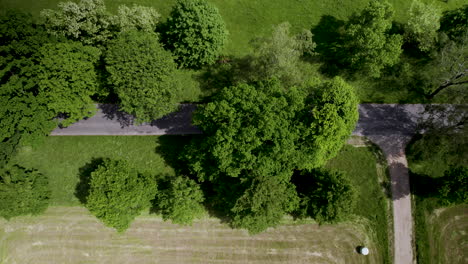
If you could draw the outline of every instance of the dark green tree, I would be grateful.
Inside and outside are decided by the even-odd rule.
[[[60,122],[64,127],[76,121],[93,115],[95,111],[95,107],[91,96],[98,92],[98,81],[95,68],[101,54],[99,49],[88,46],[84,46],[78,42],[64,42],[66,43],[46,44],[38,50],[39,62],[36,69],[37,73],[38,97],[44,97],[47,101],[47,107],[54,116],[63,114],[67,117]]]
[[[307,168],[309,169],[321,166],[328,160],[336,156],[339,151],[351,134],[355,127],[358,119],[358,105],[359,101],[356,95],[354,88],[339,77],[336,77],[329,81],[320,82],[316,84],[309,85],[312,90],[312,94],[308,98],[306,102],[305,107],[300,116],[301,128],[300,127],[301,134],[297,145],[300,155],[298,155],[301,159],[298,163],[299,168]]]
[[[109,43],[109,47],[105,59],[107,71],[110,73],[109,80],[121,101],[121,106],[122,110],[135,115],[140,122],[148,122],[161,117],[173,111],[177,108],[177,103],[180,93],[180,89],[176,77],[177,72],[176,65],[170,52],[163,49],[156,35],[150,33],[131,31],[120,34],[117,39]]]
[[[305,217],[310,216],[320,223],[334,223],[345,220],[351,215],[355,207],[357,199],[357,192],[346,174],[340,171],[321,169],[316,169],[309,171],[303,171],[297,180],[297,191],[301,199],[299,208],[296,214],[300,217]]]
[[[468,166],[453,166],[444,173],[444,177],[441,180],[441,186],[439,190],[440,196],[444,202],[451,204],[468,203]]]
[[[178,176],[173,178],[169,178],[164,189],[159,190],[156,201],[156,206],[162,214],[164,220],[170,220],[174,223],[184,225],[191,225],[194,219],[200,218],[204,212],[204,208],[202,204],[204,197],[199,185],[195,181],[183,176]]]
[[[299,203],[299,199],[293,185],[288,181],[291,173],[287,172],[279,175],[262,175],[261,169],[253,172],[252,178],[248,180],[248,183],[243,183],[247,187],[240,197],[235,201],[235,205],[231,208],[232,224],[234,227],[247,229],[252,234],[258,233],[263,231],[270,227],[274,227],[279,224],[285,214],[293,212],[297,207]]]
[[[440,31],[446,33],[450,39],[455,41],[461,38],[465,34],[468,29],[468,4],[461,7],[453,10],[449,10],[444,12],[440,22],[441,23],[440,27]]]
[[[402,39],[402,35],[392,35],[388,33],[392,26],[393,8],[387,1],[371,0],[366,8],[360,13],[351,17],[345,28],[343,39],[342,56],[343,63],[350,66],[353,70],[358,70],[373,77],[379,77],[383,68],[387,66],[391,66],[397,63],[401,53]]]
[[[227,38],[228,34],[223,20],[217,8],[213,5],[204,0],[178,0],[173,8],[167,21],[161,29],[162,40],[166,48],[172,51],[181,67],[192,68],[198,68],[204,65],[213,63],[220,53]]]
[[[135,217],[139,215],[141,211],[151,206],[151,200],[153,200],[157,192],[157,187],[156,182],[153,176],[139,173],[125,161],[121,160],[114,160],[106,159],[96,170],[91,173],[89,194],[86,200],[86,207],[107,226],[115,228],[118,232],[122,232],[126,230]]]
[[[27,169],[21,167],[17,165],[13,165],[4,169],[0,169],[0,216],[5,218],[8,220],[13,217],[30,214],[35,215],[42,213],[48,206],[50,195],[50,190],[47,177],[35,170]]]

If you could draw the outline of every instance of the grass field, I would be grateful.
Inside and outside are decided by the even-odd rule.
[[[79,206],[69,206],[79,204],[74,192],[82,168],[94,158],[105,157],[126,159],[140,169],[163,174],[173,174],[177,163],[177,155],[190,138],[185,136],[106,137],[87,136],[83,137],[49,137],[40,149],[23,148],[15,160],[24,166],[33,167],[49,176],[52,189],[52,206],[42,217],[18,217],[9,222],[0,220],[0,263],[133,263],[137,260],[141,263],[277,263],[281,262],[298,263],[389,263],[388,242],[386,235],[387,224],[385,210],[386,206],[376,173],[376,158],[371,149],[347,146],[327,166],[347,171],[361,190],[360,201],[365,202],[367,207],[357,207],[354,219],[344,224],[318,226],[310,220],[295,222],[285,219],[285,225],[258,235],[250,236],[243,230],[233,230],[216,219],[208,218],[197,222],[191,227],[181,227],[163,222],[158,216],[145,214],[137,219],[126,233],[120,236],[90,215],[87,210]],[[358,245],[369,245],[372,254],[365,258],[354,251]]]
[[[416,239],[418,263],[423,264],[436,264],[440,263],[463,264],[468,263],[468,205],[460,205],[452,207],[442,207],[438,204],[437,199],[431,199],[429,198],[423,199],[416,197],[415,202],[416,207],[414,210]]]
[[[384,263],[390,263],[391,249],[389,242],[389,233],[390,229],[389,222],[391,210],[390,198],[386,197],[382,190],[388,181],[388,177],[386,173],[386,168],[378,163],[382,163],[381,157],[379,157],[375,148],[361,147],[353,147],[349,145],[345,145],[339,155],[335,158],[328,162],[327,167],[329,167],[345,171],[350,175],[353,182],[358,188],[359,192],[359,197],[356,208],[354,213],[359,216],[368,219],[371,226],[370,227],[384,257]],[[378,178],[375,171],[380,171],[379,176]]]
[[[37,218],[19,217],[9,222],[0,219],[0,263],[17,264],[56,264],[94,263],[98,264],[143,263],[237,263],[241,264],[250,263],[266,264],[275,263],[341,263],[345,264],[360,263],[382,263],[379,254],[375,254],[377,248],[371,243],[362,226],[355,224],[326,225],[320,226],[314,223],[296,224],[288,224],[251,237],[245,230],[234,230],[214,219],[197,220],[191,227],[183,227],[164,222],[160,218],[152,216],[139,216],[125,234],[119,235],[113,230],[105,227],[82,207],[50,207],[45,214]],[[356,245],[368,245],[372,253],[368,256],[363,256],[355,252]]]

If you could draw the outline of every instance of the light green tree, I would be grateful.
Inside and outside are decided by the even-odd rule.
[[[358,105],[359,101],[353,87],[348,84],[340,77],[335,77],[334,79],[309,85],[312,90],[311,96],[307,99],[305,107],[301,114],[301,136],[298,142],[298,148],[301,160],[297,165],[301,168],[305,168],[309,169],[322,166],[328,160],[336,156],[351,134],[355,127],[358,119]]]
[[[180,93],[180,88],[176,79],[177,70],[176,65],[170,52],[163,49],[156,35],[144,32],[129,31],[122,33],[114,40],[109,43],[107,52],[105,56],[106,70],[110,73],[109,80],[121,102],[121,109],[136,116],[139,122],[149,122],[165,115],[173,111],[177,108],[177,103]]]
[[[435,6],[431,4],[426,4],[418,0],[413,0],[410,10],[409,19],[406,26],[406,36],[409,40],[417,43],[420,50],[424,52],[430,51],[434,46],[437,40],[438,35],[437,31],[439,30],[440,26],[441,10]]]
[[[35,170],[27,169],[21,167],[17,165],[13,165],[4,169],[0,169],[0,216],[5,218],[8,220],[13,217],[30,214],[35,215],[42,213],[48,206],[51,193],[47,177]]]
[[[172,10],[166,23],[161,29],[162,40],[166,48],[170,49],[176,57],[180,66],[188,68],[198,68],[204,65],[214,63],[221,51],[227,39],[228,33],[224,22],[217,8],[212,4],[204,0],[178,0]]]
[[[251,43],[254,49],[254,53],[251,59],[251,72],[253,79],[260,80],[269,79],[275,77],[281,80],[283,84],[288,86],[297,85],[304,81],[306,73],[303,70],[300,59],[305,53],[312,54],[316,44],[312,42],[312,33],[306,29],[300,34],[294,37],[290,33],[290,24],[286,22],[275,27],[271,36],[266,38],[260,38],[254,39]]]
[[[170,220],[174,223],[184,225],[188,225],[192,224],[193,220],[203,216],[204,210],[202,203],[204,201],[204,197],[199,185],[195,181],[183,176],[178,176],[173,178],[169,178],[165,189],[160,190],[157,196],[156,205],[159,209],[162,215],[164,220]]]
[[[49,33],[58,36],[64,36],[70,39],[81,42],[87,45],[103,45],[110,37],[111,39],[113,33],[111,32],[112,20],[111,14],[107,11],[103,0],[81,0],[77,3],[71,1],[65,2],[60,2],[58,5],[58,10],[46,9],[42,10],[40,14],[44,25]]]
[[[115,229],[119,232],[125,231],[136,216],[140,214],[142,210],[149,208],[152,205],[150,201],[154,199],[157,192],[157,187],[156,182],[153,176],[139,173],[125,161],[121,160],[114,160],[106,159],[96,170],[91,173],[89,194],[86,199],[86,206],[90,212],[102,221],[106,225]]]
[[[151,33],[155,32],[156,28],[160,18],[160,14],[154,9],[155,8],[136,5],[134,4],[133,6],[129,7],[125,5],[119,5],[117,15],[113,17],[113,24],[118,27],[118,31],[123,32],[133,30],[137,30]]]
[[[371,0],[366,8],[360,13],[351,17],[345,28],[343,39],[343,44],[341,52],[342,62],[353,69],[358,70],[373,77],[379,77],[382,69],[387,66],[391,66],[397,63],[401,53],[402,39],[402,35],[392,35],[387,32],[392,28],[393,8],[387,1]]]

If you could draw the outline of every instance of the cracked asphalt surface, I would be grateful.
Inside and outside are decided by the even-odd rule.
[[[408,168],[405,152],[406,145],[417,131],[418,123],[425,107],[419,104],[360,104],[359,109],[360,118],[353,135],[364,136],[368,138],[382,149],[388,162],[390,170],[393,207],[394,235],[394,264],[409,264],[415,262],[413,250],[413,226]],[[138,126],[134,124],[134,118],[130,115],[119,111],[115,105],[99,104],[96,116],[80,121],[66,128],[57,128],[51,134],[56,136],[89,135],[153,135],[176,134],[201,134],[200,130],[191,125],[192,114],[196,107],[195,105],[181,105],[180,110],[161,119]]]

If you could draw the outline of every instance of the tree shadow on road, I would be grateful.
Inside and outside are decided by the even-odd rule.
[[[105,118],[112,120],[116,119],[120,124],[122,128],[130,126],[134,124],[135,118],[134,116],[125,112],[120,109],[119,105],[115,104],[99,104],[99,108],[101,109],[103,113]]]
[[[97,169],[103,162],[103,158],[93,158],[92,160],[79,169],[79,177],[80,181],[78,183],[75,188],[75,195],[79,200],[82,204],[86,204],[89,193],[90,187],[91,173]]]

